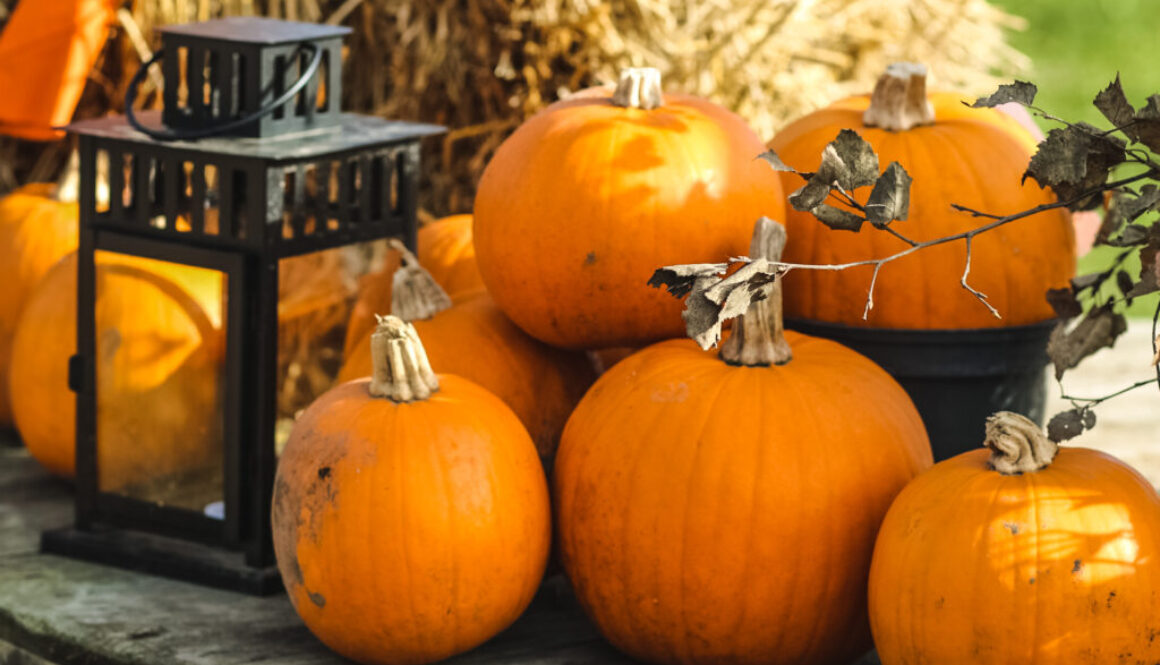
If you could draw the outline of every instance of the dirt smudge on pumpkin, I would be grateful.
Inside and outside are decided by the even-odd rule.
[[[1106,605],[1107,609],[1111,609],[1113,600],[1117,595],[1115,591],[1110,591],[1106,601]]]
[[[320,608],[324,607],[326,604],[326,599],[322,594],[308,591],[307,593],[308,597],[313,604]]]
[[[1019,534],[1021,529],[1019,524],[1011,522],[1004,522],[1003,525],[1013,536]]]
[[[584,261],[584,265],[589,266],[595,264],[597,259],[595,252],[588,252]]]
[[[1071,569],[1072,574],[1078,574],[1082,573],[1082,562],[1080,559],[1076,559],[1073,566],[1072,571]]]

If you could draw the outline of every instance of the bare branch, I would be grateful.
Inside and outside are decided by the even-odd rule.
[[[1141,387],[1156,384],[1160,379],[1156,378],[1141,380],[1115,392],[1096,398],[1090,398],[1070,396],[1065,394],[1061,394],[1061,399],[1068,400],[1075,408],[1090,408],[1110,399]],[[1086,403],[1081,406],[1080,402]]]
[[[873,293],[879,273],[884,263],[877,263],[874,268],[872,277],[862,318],[866,320],[870,312],[874,305],[873,300]]]
[[[986,295],[970,286],[967,281],[971,266],[971,259],[972,237],[965,238],[966,248],[966,253],[965,268],[961,280],[961,285],[987,307],[990,312],[998,319],[1002,318],[1000,314],[995,307],[990,304]]]
[[[893,229],[892,226],[887,225],[881,228],[909,245],[913,247],[918,245],[919,243],[907,237]]]

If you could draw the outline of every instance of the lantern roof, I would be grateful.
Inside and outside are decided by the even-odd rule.
[[[157,29],[163,34],[223,42],[244,43],[267,46],[293,43],[345,36],[351,32],[350,27],[288,21],[261,17],[230,17],[195,23],[168,25]]]
[[[240,157],[276,162],[284,160],[291,161],[354,150],[369,146],[406,142],[446,132],[444,127],[432,124],[393,120],[352,113],[340,113],[340,122],[336,126],[264,138],[215,137],[189,141],[167,141],[162,144],[168,149],[199,153]],[[76,121],[67,127],[69,131],[80,135],[138,143],[161,143],[132,128],[122,115]],[[142,111],[137,114],[142,123],[148,126],[161,126],[161,111]]]

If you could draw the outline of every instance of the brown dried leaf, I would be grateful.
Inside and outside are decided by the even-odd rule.
[[[1160,290],[1160,222],[1156,222],[1149,230],[1148,244],[1140,248],[1141,269],[1139,275],[1139,281],[1124,295],[1134,298],[1152,293]]]
[[[867,220],[876,227],[882,228],[895,220],[906,220],[908,215],[909,195],[912,179],[901,164],[893,161],[877,180],[866,204]]]
[[[1069,330],[1067,324],[1061,323],[1054,329],[1048,341],[1047,352],[1054,365],[1056,380],[1060,379],[1067,370],[1076,366],[1082,360],[1103,348],[1111,347],[1115,341],[1128,327],[1123,315],[1115,312],[1110,304],[1090,310],[1080,322]]]
[[[1052,441],[1058,443],[1071,439],[1094,427],[1096,422],[1096,417],[1092,410],[1082,407],[1078,407],[1057,414],[1051,418],[1046,428],[1048,438]]]
[[[866,220],[857,214],[822,203],[809,211],[820,221],[831,229],[852,231],[857,232]]]
[[[1098,188],[1105,184],[1110,170],[1124,161],[1126,144],[1119,138],[1112,136],[1099,136],[1100,130],[1084,123],[1079,123],[1060,129],[1052,129],[1040,144],[1028,167],[1024,177],[1033,177],[1041,187],[1051,187],[1062,201],[1073,201],[1069,208],[1073,210],[1091,209],[1102,203],[1102,195],[1097,193],[1080,198],[1082,194]]]
[[[720,339],[723,323],[744,314],[752,303],[768,298],[770,287],[784,271],[763,259],[757,259],[748,263],[730,275],[722,276],[726,269],[726,264],[675,265],[658,269],[648,283],[653,286],[666,286],[670,292],[678,296],[687,293],[683,315],[688,336],[704,349],[714,347]]]
[[[1146,105],[1137,111],[1135,122],[1124,132],[1133,139],[1143,144],[1153,151],[1160,151],[1160,95],[1152,95],[1147,100]]]
[[[797,172],[795,169],[785,164],[776,153],[776,152],[771,149],[760,154],[757,158],[761,159],[771,166],[775,171],[788,172]]]
[[[1037,87],[1032,83],[1021,81],[1016,81],[1012,83],[1000,85],[996,92],[986,97],[979,98],[970,106],[974,108],[993,107],[1006,103],[1013,102],[1025,105],[1032,104],[1037,92]]]
[[[728,263],[714,263],[710,264],[693,264],[668,266],[656,270],[646,284],[656,288],[665,287],[673,297],[681,298],[692,291],[697,280],[708,278],[724,273],[728,267]]]
[[[1129,102],[1122,88],[1118,72],[1115,80],[1096,96],[1093,103],[1115,127],[1121,127],[1131,124],[1135,119],[1135,111]]]
[[[1084,313],[1082,307],[1078,301],[1074,292],[1069,288],[1062,288],[1060,289],[1049,289],[1046,294],[1046,300],[1053,309],[1057,317],[1064,320],[1069,320]]]

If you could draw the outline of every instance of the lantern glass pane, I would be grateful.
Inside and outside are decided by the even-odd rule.
[[[97,454],[98,489],[147,502],[199,511],[214,517],[222,518],[225,369],[225,341],[227,276],[219,271],[99,250],[96,254],[95,313]]]
[[[319,396],[334,385],[344,360],[344,347],[358,340],[350,340],[351,325],[365,326],[366,320],[373,320],[373,312],[390,304],[381,302],[383,296],[387,297],[397,259],[388,251],[384,240],[376,240],[282,259],[279,264],[279,304],[276,451],[280,453],[287,439],[295,417]]]

